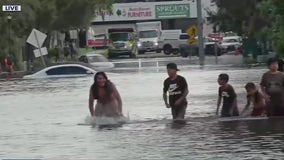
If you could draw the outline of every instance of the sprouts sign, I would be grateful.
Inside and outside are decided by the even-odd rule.
[[[186,4],[176,4],[166,5],[168,4],[162,5],[156,5],[155,7],[156,19],[160,19],[177,18],[190,18],[190,4],[188,3]]]

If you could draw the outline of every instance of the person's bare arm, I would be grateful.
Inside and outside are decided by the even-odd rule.
[[[165,104],[168,104],[168,100],[167,93],[163,93],[163,99]]]
[[[164,81],[163,95],[163,98],[166,108],[171,108],[170,104],[168,102],[168,97],[167,93],[168,87],[166,83],[166,81]]]
[[[217,104],[216,115],[218,115],[220,106],[221,105],[222,97],[220,96],[218,96]]]
[[[122,100],[120,95],[116,87],[114,86],[113,85],[114,89],[115,96],[118,102],[118,109],[121,115],[123,115],[122,110]]]
[[[165,105],[167,108],[171,108],[170,104],[168,102],[168,98],[167,93],[163,93],[163,98]]]
[[[269,101],[270,100],[270,96],[267,94],[265,84],[265,76],[263,75],[261,80],[260,85],[261,92],[266,101]]]
[[[189,92],[188,88],[186,87],[182,95],[178,100],[182,100],[186,98]]]
[[[178,106],[182,104],[180,103],[182,103],[184,99],[186,99],[187,96],[189,92],[187,87],[186,87],[181,97],[175,102],[175,106]]]
[[[269,97],[270,98],[268,94],[266,93],[265,88],[263,85],[260,85],[261,90],[261,94],[262,93],[264,98],[265,98],[266,101],[269,101]]]
[[[251,103],[249,98],[247,98],[247,102],[244,108],[241,113],[241,115],[244,114],[244,113],[249,107]]]
[[[181,82],[180,86],[184,88],[183,92],[180,98],[176,101],[174,105],[176,106],[180,106],[182,103],[186,98],[189,92],[188,87],[188,85],[185,79],[183,78]]]
[[[259,99],[256,105],[258,105],[255,107],[260,108],[265,107],[265,101],[264,100],[265,98],[262,93],[258,93],[261,95],[259,95]]]
[[[94,116],[94,106],[93,108],[94,102],[94,98],[92,93],[92,89],[90,89],[89,94],[89,109],[91,116]]]

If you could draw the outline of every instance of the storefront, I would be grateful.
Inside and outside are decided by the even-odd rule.
[[[162,21],[162,29],[181,29],[185,31],[191,26],[197,24],[197,19],[196,0],[192,0],[190,1],[182,1],[160,2],[148,2],[126,3],[119,3],[113,4],[112,13],[107,11],[103,11],[97,14],[98,16],[92,20],[92,26],[96,34],[106,33],[106,28],[113,27],[129,27],[133,27],[137,22],[154,21]]]

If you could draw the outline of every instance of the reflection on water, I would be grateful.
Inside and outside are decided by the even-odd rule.
[[[218,74],[225,72],[230,75],[230,83],[234,86],[238,96],[239,107],[243,107],[245,103],[245,95],[244,84],[249,81],[258,83],[264,69],[226,69],[218,68],[201,70],[197,68],[182,68],[181,74],[186,78],[189,84],[190,95],[188,99],[189,103],[186,122],[182,123],[171,122],[170,110],[165,108],[162,98],[162,83],[167,76],[164,69],[156,70],[142,70],[142,72],[119,72],[109,75],[110,79],[115,83],[122,96],[125,116],[129,111],[131,121],[119,127],[98,128],[87,125],[83,125],[85,117],[89,115],[88,106],[88,90],[93,81],[92,77],[81,78],[4,81],[0,83],[0,95],[1,105],[0,120],[1,124],[0,137],[0,158],[27,158],[76,159],[113,159],[117,160],[134,159],[165,159],[169,160],[208,159],[282,159],[284,155],[283,150],[284,125],[282,125],[283,119],[221,122],[214,116],[215,110],[218,86],[216,81]]]

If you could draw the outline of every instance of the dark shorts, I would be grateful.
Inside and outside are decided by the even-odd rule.
[[[239,112],[237,107],[236,106],[231,114],[230,112],[231,108],[228,106],[223,106],[221,112],[221,117],[226,117],[239,116]]]
[[[186,110],[187,106],[187,104],[184,105],[176,107],[173,107],[171,108],[172,114],[173,119],[184,119],[185,117]]]

